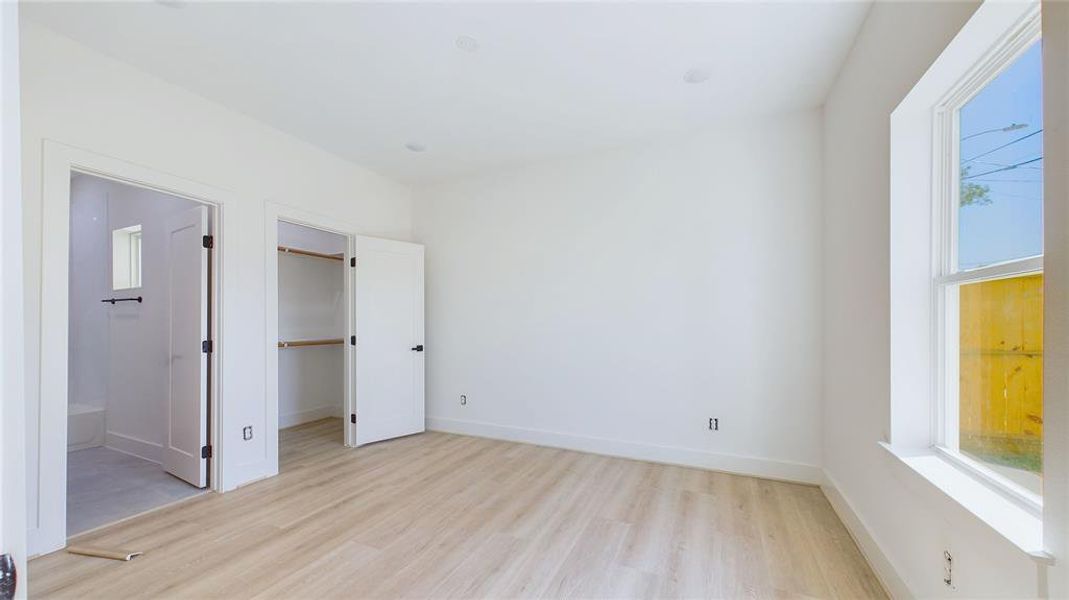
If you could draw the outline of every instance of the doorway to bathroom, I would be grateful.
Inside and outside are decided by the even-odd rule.
[[[182,197],[94,175],[74,172],[70,179],[69,296],[66,515],[66,533],[68,537],[203,493],[209,487],[211,354],[213,207]]]

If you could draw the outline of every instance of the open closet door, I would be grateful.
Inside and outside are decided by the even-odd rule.
[[[356,446],[424,431],[424,364],[423,245],[356,236],[356,263],[354,288],[356,349],[355,367]]]
[[[202,342],[209,339],[209,250],[205,249],[204,239],[208,234],[208,207],[199,206],[173,216],[168,221],[167,257],[169,337],[169,374],[163,466],[166,471],[198,487],[207,486],[207,442],[209,351],[214,349],[202,347]]]

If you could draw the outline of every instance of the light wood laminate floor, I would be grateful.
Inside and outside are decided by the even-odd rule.
[[[335,418],[281,431],[281,475],[223,495],[209,494],[75,538],[78,543],[143,550],[146,555],[127,563],[56,553],[32,560],[29,569],[30,597],[169,598],[313,598],[724,597],[886,597],[873,574],[819,488],[534,446],[429,432],[352,450],[341,446],[341,422]]]

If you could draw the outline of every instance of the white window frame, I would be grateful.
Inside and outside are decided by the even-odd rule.
[[[934,362],[932,384],[932,448],[944,458],[988,486],[1038,517],[1042,515],[1042,497],[959,451],[959,389],[958,364],[959,348],[958,292],[960,285],[1043,273],[1043,255],[1026,257],[970,269],[959,269],[957,256],[960,177],[960,109],[1041,39],[1038,5],[1035,10],[982,58],[944,97],[934,108],[933,120],[932,209],[932,330],[931,339]]]
[[[140,289],[142,285],[141,261],[142,241],[142,224],[138,224],[113,230],[111,234],[111,290],[116,291],[126,291]],[[124,277],[122,281],[125,285],[121,285],[117,279],[121,273]]]
[[[889,337],[890,401],[886,439],[878,442],[893,461],[889,464],[910,488],[923,496],[942,517],[967,530],[974,527],[981,536],[993,531],[1036,560],[1050,560],[1043,542],[1043,520],[1039,501],[1017,493],[976,461],[959,460],[957,453],[945,451],[946,424],[945,381],[946,300],[936,284],[949,285],[954,278],[975,277],[979,272],[956,274],[946,269],[945,230],[957,213],[948,211],[947,195],[958,187],[958,156],[944,151],[958,136],[946,108],[962,102],[1000,72],[1009,59],[1027,48],[1040,34],[1040,0],[985,0],[890,115]],[[985,266],[982,276],[996,278],[1041,268],[1041,263]],[[1058,439],[1053,430],[1045,425],[1045,442]],[[1048,394],[1043,403],[1049,411],[1052,397]]]

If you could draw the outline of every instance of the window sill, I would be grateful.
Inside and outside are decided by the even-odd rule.
[[[1053,558],[1043,549],[1042,536],[1043,527],[1042,520],[1028,510],[989,488],[955,466],[931,449],[914,450],[894,447],[887,443],[879,443],[901,465],[905,467],[902,471],[915,481],[922,482],[928,489],[932,488],[964,509],[976,520],[992,530],[1033,559],[1044,564],[1053,564]]]

